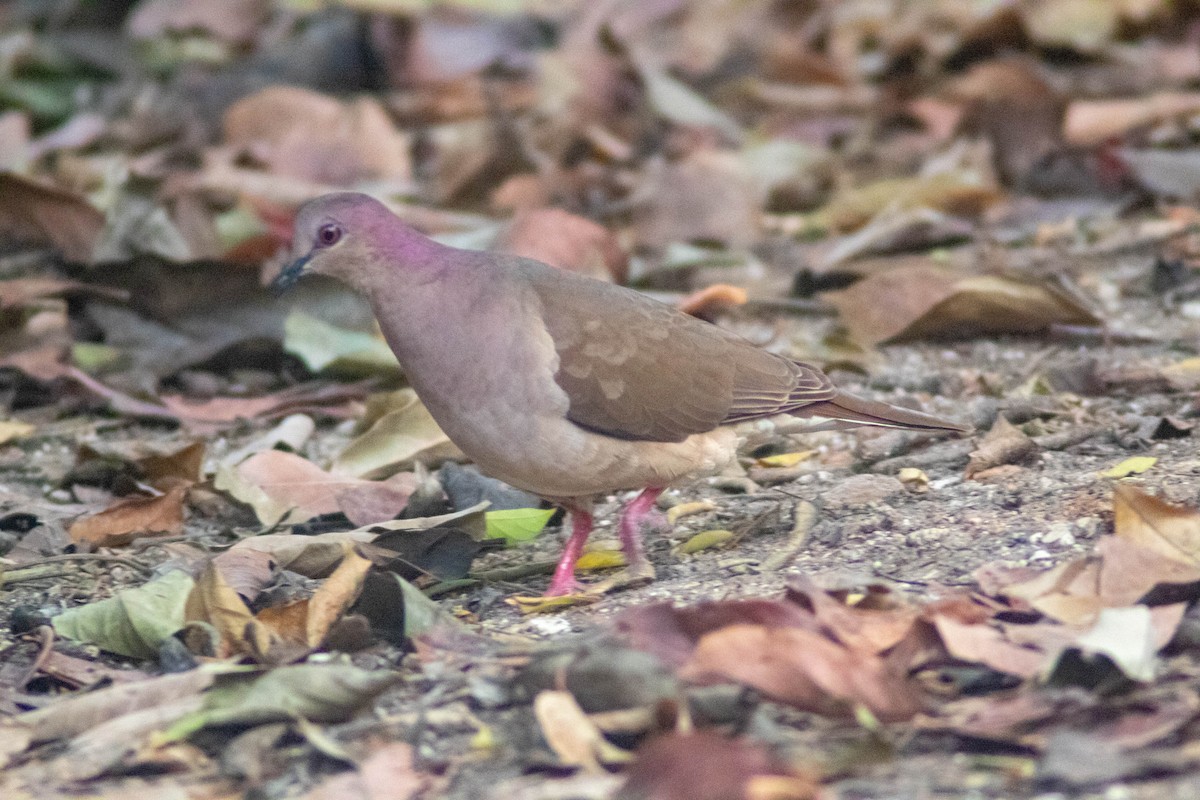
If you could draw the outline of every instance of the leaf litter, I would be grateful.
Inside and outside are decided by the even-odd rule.
[[[974,8],[853,3],[836,16],[762,1],[727,10],[706,2],[602,6],[477,3],[464,11],[379,1],[329,9],[229,0],[140,0],[126,12],[83,5],[48,16],[34,4],[6,15],[0,121],[0,577],[5,669],[0,671],[0,790],[5,796],[155,793],[362,796],[819,797],[912,788],[911,796],[1033,796],[1045,791],[1136,791],[1153,800],[1186,791],[1195,768],[1197,537],[1194,447],[1196,295],[1195,57],[1187,8],[1099,1]],[[297,205],[318,193],[365,189],[428,233],[683,298],[682,307],[777,351],[821,362],[842,386],[969,420],[985,435],[941,444],[907,432],[750,430],[739,473],[666,494],[668,530],[649,544],[660,578],[651,586],[556,604],[534,597],[523,617],[502,600],[539,592],[561,531],[537,499],[472,474],[405,382],[359,300],[316,280],[299,287],[295,306],[272,303],[259,284],[279,263]],[[579,568],[620,567],[603,500],[597,539]],[[106,30],[93,48],[51,33]]]

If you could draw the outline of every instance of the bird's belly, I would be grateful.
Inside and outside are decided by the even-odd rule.
[[[730,464],[736,453],[736,435],[726,427],[692,436],[681,442],[669,443],[622,440],[585,430],[556,414],[493,414],[482,408],[466,419],[455,408],[442,415],[430,408],[446,433],[484,472],[524,490],[552,499],[569,499],[649,486],[667,486],[683,478],[714,474]]]

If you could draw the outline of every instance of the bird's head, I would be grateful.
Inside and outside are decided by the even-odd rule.
[[[429,240],[403,223],[378,200],[363,194],[346,192],[323,195],[304,204],[297,212],[289,261],[271,283],[270,288],[277,294],[283,293],[304,275],[312,273],[328,275],[361,290],[368,289],[371,272],[379,262],[401,260],[413,250]]]

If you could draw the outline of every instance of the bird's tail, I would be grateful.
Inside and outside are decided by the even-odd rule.
[[[831,399],[806,405],[792,414],[801,418],[818,417],[845,422],[852,426],[863,425],[922,431],[940,431],[967,433],[971,431],[970,427],[917,411],[861,398],[839,391]]]

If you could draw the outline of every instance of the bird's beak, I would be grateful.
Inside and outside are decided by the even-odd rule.
[[[271,282],[268,287],[276,297],[280,296],[288,290],[296,283],[303,273],[304,268],[311,258],[311,254],[296,259],[283,268]]]

